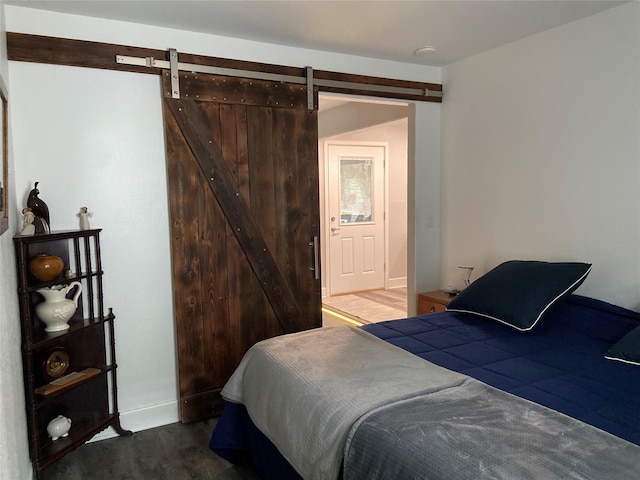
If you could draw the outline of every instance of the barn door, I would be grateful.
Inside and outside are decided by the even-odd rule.
[[[317,111],[308,111],[305,86],[198,74],[180,74],[180,99],[171,99],[169,76],[167,72],[163,78],[165,128],[166,132],[173,271],[181,421],[189,422],[219,414],[222,404],[219,392],[249,347],[260,340],[282,334],[321,326],[321,303],[318,259],[319,213],[317,151]]]

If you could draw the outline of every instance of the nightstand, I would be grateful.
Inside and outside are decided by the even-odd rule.
[[[437,290],[439,291],[426,292],[418,294],[418,309],[417,314],[419,315],[432,313],[445,311],[447,305],[454,297],[450,295],[442,290]]]

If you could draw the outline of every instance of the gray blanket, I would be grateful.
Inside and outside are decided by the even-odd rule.
[[[346,443],[344,480],[408,479],[503,480],[606,480],[640,480],[640,447],[557,412],[501,391],[470,378],[461,385],[382,406],[363,416],[352,428]]]
[[[358,418],[376,407],[408,397],[461,384],[467,377],[427,362],[360,329],[349,327],[331,327],[277,337],[258,343],[247,352],[240,365],[222,391],[222,396],[226,400],[244,404],[253,422],[265,434],[304,479],[336,480],[340,468],[347,434]]]

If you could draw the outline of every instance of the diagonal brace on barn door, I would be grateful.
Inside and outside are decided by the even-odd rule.
[[[191,100],[165,98],[165,102],[174,117],[202,171],[208,181],[209,185],[247,258],[285,333],[295,332],[305,328],[298,325],[300,318],[300,309],[295,298],[262,236],[249,208],[235,186],[234,176],[224,159],[218,146],[213,139],[195,102]]]

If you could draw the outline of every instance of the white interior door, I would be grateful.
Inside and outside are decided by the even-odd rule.
[[[330,272],[329,285],[330,295],[384,288],[385,240],[385,217],[384,206],[386,145],[351,145],[328,142],[325,146],[327,166],[328,203],[327,220],[324,224],[328,226]]]

